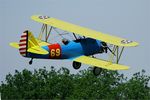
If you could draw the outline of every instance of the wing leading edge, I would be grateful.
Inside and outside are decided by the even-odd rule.
[[[60,20],[58,20],[58,19],[46,16],[34,15],[36,16],[31,16],[31,19],[35,20],[35,21],[43,23],[51,26],[56,27],[62,30],[74,33],[80,35],[92,38],[106,42],[110,44],[112,44],[118,46],[133,47],[138,45],[138,43],[133,41],[129,41],[129,40],[113,36],[99,32],[86,28],[76,25]]]
[[[110,70],[125,70],[129,69],[129,67],[124,65],[116,64],[106,61],[94,58],[93,58],[86,56],[81,56],[79,57],[74,59],[74,61],[80,62],[86,64],[98,67]]]

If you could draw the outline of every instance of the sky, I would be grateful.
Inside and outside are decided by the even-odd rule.
[[[113,35],[131,40],[136,41],[140,44],[138,47],[130,48],[126,48],[121,59],[120,63],[130,66],[130,70],[120,71],[118,72],[123,73],[130,78],[134,73],[145,69],[147,75],[150,75],[150,44],[149,46],[150,40],[150,0],[0,0],[0,81],[5,81],[5,75],[9,73],[14,73],[16,69],[20,71],[25,68],[29,70],[35,70],[33,69],[43,68],[44,65],[50,70],[50,66],[55,66],[56,70],[57,69],[63,66],[64,67],[69,68],[72,73],[79,72],[72,68],[72,61],[66,60],[34,60],[33,64],[29,65],[28,63],[30,59],[20,56],[18,50],[11,47],[9,45],[10,42],[15,42],[19,41],[22,32],[27,29],[32,31],[35,36],[38,36],[39,31],[40,33],[41,24],[34,21],[30,19],[30,16],[35,15],[46,15],[69,22],[105,33]],[[60,42],[55,33],[50,39],[51,42]],[[90,66],[84,64],[80,70],[88,68]],[[98,55],[100,58],[106,55]]]

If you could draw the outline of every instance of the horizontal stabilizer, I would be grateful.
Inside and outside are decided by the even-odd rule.
[[[34,47],[29,48],[27,51],[31,53],[40,54],[48,54],[49,52],[38,46],[34,46]],[[9,45],[15,48],[19,49],[19,43],[15,42],[11,42]]]
[[[42,55],[47,54],[49,53],[49,52],[42,48],[38,46],[34,46],[34,47],[29,48],[27,51],[31,53],[40,54],[44,54]]]
[[[11,42],[9,45],[15,48],[19,49],[19,44],[16,42]]]
[[[86,56],[81,56],[79,57],[74,59],[74,61],[80,62],[85,64],[92,65],[94,68],[94,66],[106,69],[111,70],[125,70],[129,69],[129,67],[124,65],[116,64],[106,61],[99,59],[94,58]]]

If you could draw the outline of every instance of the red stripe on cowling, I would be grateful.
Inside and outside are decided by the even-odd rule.
[[[19,46],[25,46],[27,44],[25,43],[23,44],[19,44]]]

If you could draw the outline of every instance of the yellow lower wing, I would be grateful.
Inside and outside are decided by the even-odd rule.
[[[81,56],[73,60],[75,61],[90,65],[102,68],[110,70],[125,70],[129,69],[129,67],[124,65],[116,64],[106,61],[94,58],[93,58],[86,56]]]

